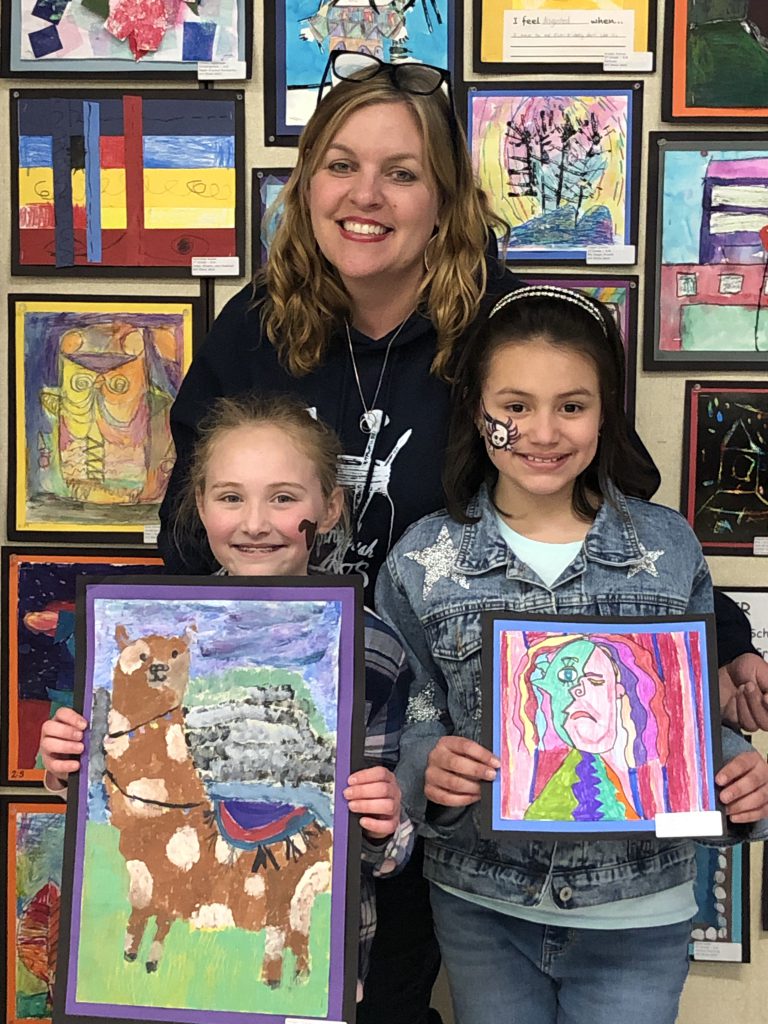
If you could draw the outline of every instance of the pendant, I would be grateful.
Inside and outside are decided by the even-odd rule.
[[[381,425],[382,414],[380,410],[369,410],[360,415],[359,426],[362,433],[367,434],[377,434]]]

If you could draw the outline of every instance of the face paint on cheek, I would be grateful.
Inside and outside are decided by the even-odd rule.
[[[518,427],[510,417],[504,422],[493,417],[488,413],[483,402],[482,405],[485,439],[491,450],[506,451],[512,451],[517,443],[520,435]]]
[[[300,533],[305,533],[305,538],[307,549],[308,551],[312,549],[317,532],[317,523],[304,518],[299,524],[298,529]]]

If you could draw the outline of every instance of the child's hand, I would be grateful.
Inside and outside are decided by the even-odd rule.
[[[41,731],[40,751],[45,770],[62,782],[66,782],[68,775],[80,769],[80,755],[83,751],[83,735],[88,723],[83,717],[69,708],[59,708],[53,718],[44,722]]]
[[[730,820],[735,823],[749,823],[768,816],[768,765],[757,750],[740,753],[725,765],[714,779],[717,785],[723,787],[720,796]]]
[[[481,789],[480,781],[493,781],[500,763],[497,757],[490,751],[473,741],[459,736],[443,736],[429,754],[425,778],[425,795],[429,801],[446,806],[465,806],[475,802],[480,798]]]
[[[768,729],[768,662],[754,653],[746,652],[733,660],[719,670],[721,708],[724,720],[732,723],[747,732]]]
[[[343,794],[348,803],[351,811],[361,816],[360,821],[361,827],[368,838],[376,840],[386,839],[394,833],[400,821],[401,799],[400,789],[393,773],[383,766],[375,766],[355,773],[348,778],[348,785]]]

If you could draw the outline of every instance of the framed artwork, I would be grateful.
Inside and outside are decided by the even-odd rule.
[[[689,956],[693,961],[750,963],[750,859],[748,842],[732,846],[716,847],[696,843],[696,860],[697,874],[695,888],[697,911],[692,922]]]
[[[696,381],[686,380],[683,470],[682,475],[682,509],[702,545],[705,554],[753,555],[755,539],[768,535],[768,496],[765,484],[768,471],[768,385],[756,382]]]
[[[650,144],[644,369],[648,370],[689,369],[768,370],[768,177],[768,139],[743,133],[701,133],[689,132],[650,133]]]
[[[549,837],[609,837],[642,833],[662,837],[724,834],[713,776],[721,764],[717,667],[712,616],[662,618],[610,618],[592,622],[583,617],[509,619],[507,612],[484,614],[482,743],[496,752],[502,764],[492,785],[484,787],[482,814],[486,834],[534,834]]]
[[[768,660],[768,588],[748,587],[721,587],[720,589],[738,605],[748,618],[751,626],[752,642],[762,657]]]
[[[26,797],[0,796],[0,860],[3,870],[3,927],[0,934],[0,987],[5,994],[5,1022],[17,1024],[49,1024],[52,1012],[52,992],[56,977],[64,837],[64,803],[48,795]]]
[[[249,77],[253,33],[252,6],[243,0],[207,0],[202,11],[197,4],[181,0],[152,9],[124,2],[115,4],[81,3],[70,0],[6,0],[0,13],[0,74],[7,77],[107,78],[196,78],[198,61],[228,62],[245,61]]]
[[[351,769],[362,764],[363,688],[362,581],[344,578],[268,579],[128,577],[121,581],[79,585],[76,702],[91,723],[77,790],[70,793],[60,959],[68,965],[55,993],[56,1019],[64,1024],[89,1018],[131,1021],[267,1024],[305,1018],[335,1022],[352,1019],[356,989],[360,861],[359,835],[341,795]]]
[[[220,270],[217,261],[239,260],[238,273],[244,257],[244,135],[243,94],[220,90],[157,91],[69,90],[55,88],[11,92],[11,158],[12,274],[51,275],[190,277],[194,259],[206,259],[202,269],[213,276]]]
[[[162,560],[133,551],[121,552],[89,548],[68,550],[64,554],[50,548],[2,548],[2,627],[5,640],[2,646],[2,751],[0,785],[16,785],[42,782],[44,773],[38,754],[41,726],[60,706],[72,706],[74,685],[76,580],[81,576],[101,576],[161,571]]]
[[[666,0],[665,27],[665,52],[662,103],[663,118],[667,121],[693,122],[697,121],[764,122],[768,112],[768,8],[763,0]]]
[[[9,385],[10,447],[8,536],[14,540],[94,538],[113,543],[142,539],[144,527],[155,523],[175,457],[169,422],[170,407],[192,358],[194,336],[200,336],[201,303],[195,299],[94,298],[66,295],[50,300],[19,294],[9,296],[9,335],[12,340]]]
[[[535,274],[523,272],[521,276],[529,284],[551,285],[574,289],[603,302],[609,309],[620,331],[625,351],[627,369],[625,407],[629,421],[634,422],[636,392],[638,277],[633,275],[627,276],[612,275],[582,276],[567,274]]]
[[[278,196],[292,172],[292,168],[269,168],[252,170],[252,236],[252,267],[253,271],[265,264],[269,248],[281,211],[277,204]]]
[[[416,61],[451,70],[453,66],[455,0],[275,0],[264,5],[265,81],[265,140],[267,145],[296,145],[302,129],[315,109],[329,54],[338,49],[371,54],[387,62]]]
[[[648,54],[656,44],[656,0],[595,0],[589,3],[575,3],[571,0],[473,0],[473,71],[487,74],[537,74],[543,71],[567,75],[603,72],[606,57],[620,55],[630,63],[635,54]],[[652,60],[644,70],[653,71]]]
[[[589,250],[597,246],[630,246],[636,242],[642,103],[641,83],[580,83],[547,88],[540,83],[511,83],[507,81],[466,87],[467,131],[475,171],[498,216],[510,227],[506,258],[513,261],[574,263],[588,261]]]

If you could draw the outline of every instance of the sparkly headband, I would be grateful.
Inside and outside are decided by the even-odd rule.
[[[607,337],[607,330],[605,322],[597,307],[588,299],[580,293],[573,290],[554,286],[535,285],[522,287],[502,297],[493,307],[489,315],[489,320],[509,303],[526,298],[552,298],[571,303],[579,307],[588,313],[600,324],[603,334]]]

